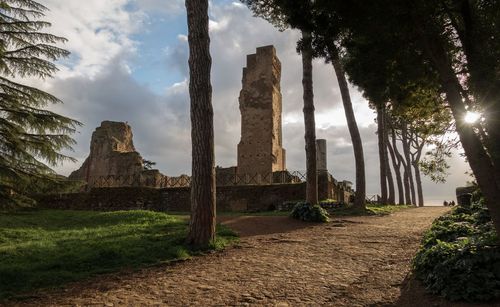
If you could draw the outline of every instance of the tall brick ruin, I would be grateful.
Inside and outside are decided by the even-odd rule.
[[[238,145],[238,162],[237,173],[242,174],[268,174],[274,172],[286,170],[286,164],[285,151],[282,146],[282,98],[280,85],[281,73],[281,64],[277,56],[274,46],[258,47],[256,53],[247,56],[247,65],[243,70],[242,88],[239,99],[241,115],[241,139]]]

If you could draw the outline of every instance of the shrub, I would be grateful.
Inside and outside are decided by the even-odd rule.
[[[324,223],[329,221],[328,214],[321,206],[317,205],[312,205],[306,202],[298,202],[294,207],[291,213],[291,217],[304,221],[311,222],[320,222]]]
[[[337,201],[330,199],[325,199],[327,200],[320,201],[319,205],[324,209],[334,209],[345,208],[348,206]]]
[[[498,244],[498,239],[489,214],[482,201],[478,201],[470,207],[466,208],[456,207],[452,212],[437,219],[423,238],[422,245],[413,262],[416,277],[420,279],[431,292],[441,295],[451,300],[486,301],[500,297],[500,248]]]

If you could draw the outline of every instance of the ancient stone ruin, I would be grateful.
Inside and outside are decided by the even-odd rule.
[[[319,173],[321,173],[328,172],[327,165],[327,143],[326,139],[317,139],[316,141],[317,155],[317,169]]]
[[[69,179],[74,180],[85,181],[89,187],[98,186],[137,186],[141,185],[154,186],[158,186],[164,176],[157,170],[145,170],[143,163],[143,158],[136,150],[133,144],[133,136],[131,127],[126,123],[121,122],[103,121],[100,127],[96,128],[92,135],[89,155],[79,169],[70,174]]]
[[[282,141],[282,99],[280,82],[281,76],[281,64],[272,45],[256,48],[256,53],[248,55],[246,66],[243,70],[242,87],[239,98],[239,106],[241,114],[241,138],[237,148],[237,166],[225,168],[216,167],[217,195],[218,207],[227,210],[259,210],[279,206],[285,200],[305,199],[305,173],[289,172],[286,168],[286,155]],[[93,132],[90,148],[90,153],[81,168],[71,174],[69,179],[87,182],[87,188],[102,187],[146,187],[165,188],[160,192],[151,193],[162,199],[161,203],[169,209],[174,205],[176,210],[189,210],[189,195],[190,177],[186,175],[178,177],[168,177],[155,170],[145,170],[143,163],[143,159],[134,147],[131,127],[127,123],[105,121]],[[350,182],[337,182],[327,170],[327,140],[317,139],[318,192],[320,199],[334,199],[340,202],[349,202],[352,192]],[[99,193],[98,189],[92,189],[92,193]]]
[[[238,146],[238,165],[237,170],[238,174],[268,174],[274,172],[286,170],[286,164],[285,151],[282,146],[282,100],[280,84],[281,74],[281,64],[276,55],[276,51],[273,45],[257,48],[256,54],[247,55],[247,65],[243,70],[242,88],[239,99],[241,115],[241,140]]]

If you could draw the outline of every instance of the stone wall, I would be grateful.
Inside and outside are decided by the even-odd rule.
[[[142,187],[110,187],[108,188],[94,188],[87,192],[52,195],[39,195],[35,197],[40,208],[51,209],[89,210],[100,210],[104,211],[127,210],[141,209],[152,210],[161,210],[161,189]]]
[[[190,211],[190,188],[186,187],[161,189],[128,187],[118,188],[94,188],[89,192],[55,195],[44,195],[36,197],[40,208],[53,209],[92,210],[112,211],[117,210],[132,210],[139,209],[159,211]],[[249,212],[273,210],[280,206],[284,201],[304,200],[306,191],[305,183],[285,184],[260,186],[256,185],[217,187],[217,211],[230,211]]]

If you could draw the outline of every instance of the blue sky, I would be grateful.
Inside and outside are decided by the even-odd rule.
[[[165,56],[178,41],[178,36],[187,32],[186,18],[184,14],[177,14],[174,16],[166,16],[163,14],[151,14],[148,20],[148,28],[130,37],[139,42],[137,54],[139,55],[132,61],[132,76],[139,82],[147,86],[159,94],[163,92],[166,84],[171,84],[183,81],[185,77],[182,72],[177,69],[165,69],[168,64],[165,57],[159,56],[159,53]]]
[[[63,46],[73,53],[70,58],[60,62],[60,71],[55,78],[38,84],[66,102],[54,109],[85,124],[75,136],[77,143],[71,155],[78,159],[77,163],[67,163],[57,168],[60,173],[67,174],[79,167],[88,154],[91,132],[104,120],[127,121],[132,126],[136,148],[145,158],[156,162],[159,170],[168,175],[190,174],[190,141],[189,100],[187,90],[187,61],[188,53],[186,20],[183,0],[86,0],[83,7],[80,0],[39,0],[51,9],[45,18],[53,24],[51,31],[70,40]],[[254,53],[256,47],[273,44],[282,63],[283,127],[283,141],[287,154],[287,165],[290,170],[305,170],[302,105],[301,60],[296,51],[296,44],[299,34],[294,31],[279,32],[265,21],[254,17],[246,7],[237,1],[217,0],[210,2],[210,31],[211,39],[213,100],[215,120],[216,164],[223,166],[236,165],[236,149],[240,135],[240,117],[238,103],[242,72],[247,54]],[[337,179],[354,181],[354,157],[336,79],[331,66],[318,59],[314,64],[315,100],[318,138],[326,138],[328,145],[328,168]],[[368,194],[378,193],[378,154],[374,113],[356,89],[351,88],[355,112],[359,124],[365,152]],[[453,197],[455,187],[464,184],[468,179],[464,174],[467,168],[462,159],[456,155],[451,162],[449,182],[443,185],[437,185],[424,178],[424,191],[429,202],[439,203]]]

